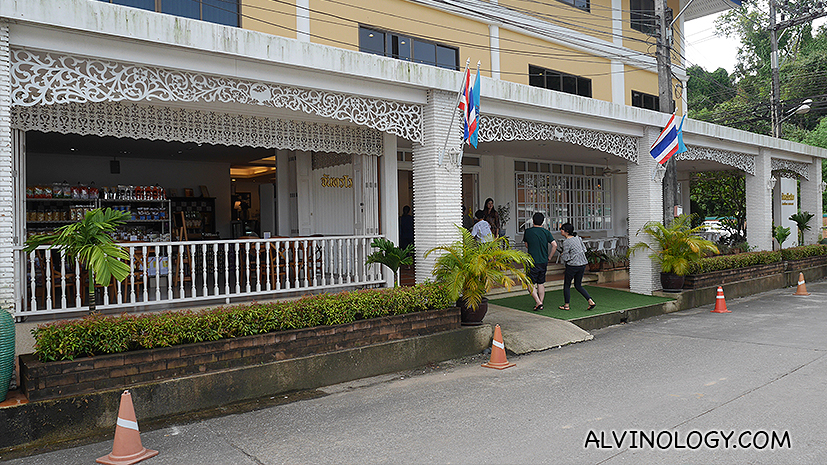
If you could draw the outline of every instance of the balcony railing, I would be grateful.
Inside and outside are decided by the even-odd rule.
[[[365,266],[365,258],[372,252],[370,243],[376,236],[343,236],[339,237],[309,237],[177,242],[122,243],[129,255],[130,273],[124,281],[104,287],[95,286],[96,309],[161,309],[194,305],[223,304],[231,302],[275,297],[279,295],[349,287],[369,287],[386,283],[380,265]],[[27,254],[21,251],[17,257],[26,264],[26,281],[15,313],[17,317],[85,311],[88,307],[89,293],[87,271],[75,261],[71,261],[60,251],[43,246]]]

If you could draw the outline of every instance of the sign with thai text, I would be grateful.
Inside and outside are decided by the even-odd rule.
[[[353,179],[347,175],[338,178],[329,176],[328,174],[324,174],[321,178],[321,187],[347,188],[353,188]]]
[[[798,229],[796,223],[788,218],[798,212],[797,191],[797,180],[782,177],[780,180],[781,206],[781,224],[783,227],[790,228],[791,233],[782,246],[786,248],[798,245]]]

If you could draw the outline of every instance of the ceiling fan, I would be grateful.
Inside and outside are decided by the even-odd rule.
[[[605,158],[603,159],[606,160],[606,167],[603,169],[602,174],[605,177],[610,177],[615,174],[626,174],[626,173],[619,169],[613,169],[609,168],[608,164],[608,160],[609,159]]]

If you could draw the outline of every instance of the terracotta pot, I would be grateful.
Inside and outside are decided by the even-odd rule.
[[[460,309],[461,323],[462,326],[474,326],[481,325],[484,318],[487,312],[488,306],[488,299],[483,297],[476,311],[466,307],[463,299],[457,300],[457,305]]]
[[[677,275],[673,273],[665,273],[661,272],[661,282],[663,291],[668,292],[679,292],[683,287],[685,277],[681,275]]]

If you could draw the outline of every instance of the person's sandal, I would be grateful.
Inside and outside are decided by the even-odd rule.
[[[592,310],[596,307],[596,303],[593,303],[588,306],[587,310]]]
[[[541,311],[543,309],[543,305],[541,303],[533,308],[533,311]]]
[[[570,307],[567,305],[563,305],[558,307],[561,310],[570,310]]]

